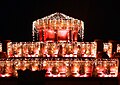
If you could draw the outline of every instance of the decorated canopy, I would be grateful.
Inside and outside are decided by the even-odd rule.
[[[66,30],[70,30],[73,32],[69,35],[71,35],[70,38],[71,36],[74,37],[74,33],[77,34],[73,31],[77,31],[77,33],[82,40],[83,40],[84,36],[84,22],[81,20],[76,19],[68,16],[62,13],[57,12],[55,13],[50,15],[42,18],[40,19],[38,19],[33,22],[33,32],[32,30],[33,36],[33,40],[34,42],[35,34],[36,33],[38,33],[39,37],[41,36],[39,35],[43,36],[41,35],[43,34],[39,34],[40,32],[40,30],[53,30],[55,33],[56,31],[57,30],[64,30],[62,29]],[[60,31],[62,32],[64,31]],[[39,39],[41,38],[37,38]]]

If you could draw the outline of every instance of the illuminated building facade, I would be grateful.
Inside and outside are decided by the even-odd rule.
[[[64,14],[60,13],[55,13],[40,19],[33,21],[32,27],[32,31],[33,41],[29,42],[8,42],[7,45],[7,57],[9,58],[1,58],[0,61],[0,76],[3,77],[14,76],[18,76],[17,71],[18,70],[20,69],[24,71],[24,70],[29,69],[32,71],[40,70],[42,69],[46,69],[47,71],[45,76],[48,77],[67,77],[71,76],[76,77],[90,77],[94,76],[99,77],[117,77],[118,73],[118,63],[119,63],[118,59],[98,59],[96,58],[97,54],[97,49],[98,43],[94,41],[95,42],[85,42],[83,41],[84,37],[84,22],[81,20],[75,19]],[[103,50],[108,53],[108,54],[111,58],[112,52],[112,44],[110,43],[103,43]]]

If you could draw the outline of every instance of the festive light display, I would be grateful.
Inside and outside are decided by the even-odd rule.
[[[0,58],[0,77],[12,77],[10,76],[18,77],[18,75],[17,70],[21,70],[24,71],[28,69],[32,71],[36,71],[43,70],[43,69],[47,70],[45,77],[117,77],[118,75],[118,69],[119,63],[118,59],[111,58],[112,54],[112,43],[103,43],[103,51],[106,52],[111,59],[108,59],[96,58],[97,54],[97,42],[83,42],[84,36],[84,22],[81,20],[75,19],[64,14],[60,13],[56,13],[52,14],[43,18],[35,20],[32,25],[32,31],[33,41],[29,42],[8,42],[7,45],[7,58]],[[117,52],[119,52],[119,45],[117,45]]]
[[[78,37],[81,38],[82,41],[84,37],[84,22],[81,20],[75,19],[66,15],[65,14],[56,12],[56,13],[50,15],[40,19],[37,19],[37,20],[33,22],[33,26],[31,27],[33,27],[32,31],[33,41],[35,41],[35,34],[37,34],[37,40],[41,41],[42,42],[62,42],[60,41],[64,42],[62,41],[68,42],[72,41],[76,42]]]

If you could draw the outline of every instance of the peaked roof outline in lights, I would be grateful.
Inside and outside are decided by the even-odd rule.
[[[60,19],[69,19],[74,20],[74,18],[72,17],[70,17],[62,13],[58,12],[55,13],[50,15],[49,15],[45,17],[41,18],[41,19],[45,20],[43,19],[57,19],[55,20]]]
[[[37,24],[39,25],[40,24],[39,21],[44,20],[42,21],[47,20],[70,20],[75,21],[76,19],[78,24],[83,23],[85,23],[81,20],[79,20],[72,17],[70,17],[62,13],[58,12],[57,12],[55,13],[54,13],[45,17],[38,19],[34,21],[33,20],[33,25]],[[84,31],[84,26],[82,26],[82,27]],[[33,26],[33,27],[34,27],[35,26]]]

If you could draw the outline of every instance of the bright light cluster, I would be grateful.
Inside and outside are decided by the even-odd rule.
[[[110,43],[103,43],[103,50],[105,53],[106,51],[108,55],[111,59],[112,55],[112,43],[108,42]]]
[[[117,53],[120,53],[120,44],[117,44]]]

